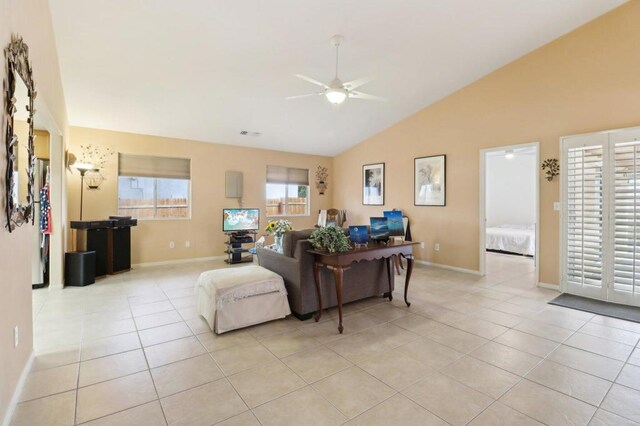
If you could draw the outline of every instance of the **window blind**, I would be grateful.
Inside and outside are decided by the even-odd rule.
[[[601,288],[603,277],[603,198],[604,194],[603,183],[603,145],[569,148],[567,154],[567,244],[566,248],[567,264],[567,283],[580,287],[591,287],[595,290]]]
[[[640,294],[640,249],[639,245],[640,234],[640,142],[615,143],[613,150],[614,175],[613,180],[613,200],[611,213],[613,232],[613,284],[614,290],[629,293],[633,296]]]
[[[281,166],[277,166],[267,165],[267,173],[266,182],[269,183],[290,184],[305,185],[309,185],[309,174],[308,169],[292,168]]]
[[[119,176],[148,177],[182,179],[190,179],[190,159],[184,158],[178,158],[138,155],[118,153],[118,170]]]

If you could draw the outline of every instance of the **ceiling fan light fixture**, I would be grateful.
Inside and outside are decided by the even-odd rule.
[[[346,90],[342,89],[334,88],[329,88],[325,93],[325,95],[328,101],[333,104],[337,105],[342,103],[346,100],[347,96]]]

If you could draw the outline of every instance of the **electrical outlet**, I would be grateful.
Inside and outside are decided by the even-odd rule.
[[[561,209],[561,203],[559,202],[555,202],[554,201],[553,206],[554,211],[560,211]]]
[[[175,247],[175,243],[172,241],[169,242],[169,247],[170,249],[174,249]]]
[[[185,241],[185,247],[188,248],[190,247],[190,241],[186,240],[188,241]]]
[[[19,344],[19,329],[17,325],[14,328],[14,348],[17,348]]]
[[[437,253],[440,249],[440,247],[439,243],[435,243],[434,245],[434,249]]]
[[[425,248],[425,244],[424,242],[420,242],[420,248],[423,249]]]

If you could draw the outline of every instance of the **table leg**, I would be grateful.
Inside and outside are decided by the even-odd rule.
[[[314,262],[313,268],[315,285],[316,287],[318,303],[318,310],[314,318],[317,323],[322,315],[322,300],[321,296],[320,277],[320,269],[321,265],[317,262]]]
[[[392,280],[393,271],[392,262],[392,257],[388,257],[384,260],[386,260],[387,274],[388,278],[389,292],[388,291],[389,296],[389,300],[392,301],[393,299],[391,286]]]
[[[342,318],[342,296],[343,274],[343,269],[340,265],[334,268],[334,274],[336,290],[337,302],[338,309],[339,315],[339,324],[338,328],[340,335],[343,331]]]
[[[404,296],[404,300],[407,306],[411,305],[407,298],[408,292],[408,288],[412,272],[413,267],[414,259],[413,255],[409,255],[404,257],[407,259],[407,269],[405,283]]]

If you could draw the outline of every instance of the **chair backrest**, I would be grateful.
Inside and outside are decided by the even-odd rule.
[[[346,210],[341,210],[332,208],[325,210],[319,210],[318,226],[325,226],[329,223],[335,223],[336,226],[343,227],[346,220]]]

